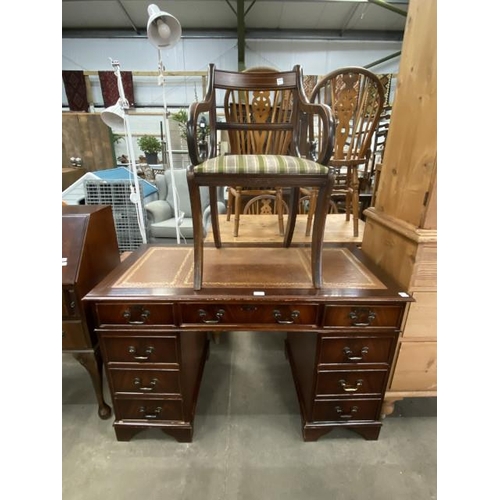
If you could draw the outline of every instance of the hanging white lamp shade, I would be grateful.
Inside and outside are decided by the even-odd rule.
[[[158,49],[169,48],[173,47],[179,40],[181,36],[182,30],[180,23],[175,17],[168,13],[160,10],[157,5],[152,4],[148,6],[148,13],[149,17],[147,25],[147,35],[150,42]]]
[[[117,103],[104,109],[101,114],[101,118],[103,122],[111,128],[118,129],[123,129],[124,125],[125,112],[120,104],[120,101],[117,101]]]

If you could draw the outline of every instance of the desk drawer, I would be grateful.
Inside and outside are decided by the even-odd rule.
[[[381,336],[373,337],[363,336],[327,337],[322,338],[320,344],[319,364],[356,363],[356,364],[371,363],[390,363],[395,346],[395,336],[390,336]]]
[[[316,388],[316,395],[321,396],[351,396],[349,397],[364,395],[381,395],[385,388],[387,376],[387,370],[383,369],[379,370],[359,370],[355,371],[349,370],[321,370],[318,372]]]
[[[80,321],[62,321],[62,350],[66,350],[85,349],[92,348],[91,342],[87,338],[83,323]]]
[[[174,311],[172,303],[155,304],[147,303],[136,304],[128,303],[98,304],[96,306],[97,320],[99,325],[109,324],[113,324],[137,326],[146,326],[161,325],[174,326]]]
[[[404,310],[404,305],[387,306],[375,305],[363,305],[341,306],[330,305],[325,307],[324,322],[324,327],[344,327],[363,328],[374,327],[399,328]]]
[[[179,369],[152,370],[129,368],[125,369],[111,367],[108,371],[110,379],[110,384],[115,394],[175,394],[180,395],[180,374]]]
[[[372,399],[326,399],[322,400],[316,399],[314,402],[312,412],[312,421],[331,421],[340,422],[367,421],[378,420],[379,410],[381,400],[374,398]]]
[[[99,331],[101,341],[101,345],[105,359],[109,364],[114,362],[121,363],[178,363],[179,358],[177,352],[178,344],[176,335],[152,336],[130,335],[118,335],[113,332],[108,336],[103,330]]]
[[[183,421],[182,399],[115,399],[114,403],[117,420],[121,420],[162,421],[168,420],[179,421]]]
[[[196,303],[193,304],[183,304],[181,308],[181,321],[185,324],[192,324],[213,326],[219,324],[260,324],[273,326],[280,325],[292,326],[295,325],[316,325],[318,321],[318,306],[314,304],[256,304],[248,303],[223,305]]]

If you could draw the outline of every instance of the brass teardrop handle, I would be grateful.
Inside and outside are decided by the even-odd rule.
[[[140,378],[136,377],[133,382],[135,386],[138,386],[137,389],[144,392],[153,391],[153,390],[159,381],[157,378],[153,378],[151,381],[149,386],[141,386],[142,383]]]
[[[376,319],[376,313],[366,308],[357,308],[349,313],[349,317],[352,322],[352,326],[360,327],[364,327],[371,326],[372,322]]]
[[[339,384],[345,393],[346,392],[355,392],[359,390],[363,383],[363,379],[358,379],[356,382],[356,386],[349,386],[345,380],[341,379],[340,381],[339,379]]]
[[[128,321],[129,324],[134,325],[140,325],[145,324],[150,315],[150,311],[141,307],[141,311],[140,316],[141,320],[135,320],[131,321],[130,318],[132,317],[132,313],[130,309],[126,309],[123,313],[123,318]]]
[[[154,411],[154,413],[146,413],[146,408],[143,406],[142,405],[139,409],[140,414],[141,413],[144,413],[143,417],[146,419],[157,419],[159,416],[162,410],[162,408],[161,407],[157,407]]]
[[[273,313],[274,318],[278,324],[285,325],[293,324],[294,323],[296,319],[298,319],[300,315],[300,311],[296,310],[293,310],[290,315],[290,319],[282,319],[282,312],[276,309]]]
[[[351,419],[358,411],[358,407],[354,405],[351,409],[350,413],[343,413],[343,409],[339,406],[336,406],[336,411],[338,415],[341,419]]]
[[[136,360],[142,361],[144,360],[148,360],[150,355],[154,352],[154,347],[152,346],[147,347],[144,352],[145,355],[135,355],[137,351],[136,350],[135,346],[129,346],[128,351],[129,353],[134,355],[135,356],[132,357]]]
[[[363,347],[360,352],[360,356],[355,356],[353,355],[353,351],[348,347],[344,347],[343,352],[349,361],[358,362],[356,361],[361,361],[363,360],[363,356],[367,354],[369,350],[368,347]]]
[[[220,323],[221,320],[225,314],[225,312],[223,309],[219,309],[216,313],[215,315],[216,319],[206,319],[207,315],[208,315],[207,311],[203,310],[204,309],[199,309],[198,312],[199,317],[204,324],[216,324]]]

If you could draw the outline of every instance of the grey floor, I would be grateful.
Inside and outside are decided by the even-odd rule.
[[[193,443],[181,444],[160,431],[149,430],[139,433],[129,442],[117,442],[111,420],[99,419],[88,373],[70,355],[64,354],[62,368],[62,499],[67,500],[105,498],[111,500],[154,499],[183,500],[296,500],[388,500],[428,500],[437,498],[437,403],[435,398],[415,398],[396,403],[395,413],[385,418],[378,441],[367,441],[355,433],[340,429],[325,435],[316,442],[304,443],[301,436],[299,408],[289,366],[283,351],[282,333],[233,332],[222,334],[219,344],[211,343],[211,353],[205,369],[198,402]],[[112,403],[106,387],[106,402]]]

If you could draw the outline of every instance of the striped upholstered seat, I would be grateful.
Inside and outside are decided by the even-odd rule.
[[[282,72],[244,73],[216,70],[214,65],[210,65],[207,93],[204,101],[193,103],[190,108],[187,129],[187,141],[191,164],[187,170],[187,175],[193,220],[194,260],[194,290],[200,290],[202,286],[203,266],[203,228],[200,190],[201,186],[209,186],[212,229],[215,247],[221,248],[221,241],[216,207],[216,190],[218,186],[243,186],[257,189],[263,186],[277,186],[290,189],[289,210],[283,244],[285,248],[291,245],[299,203],[299,189],[304,186],[314,186],[318,192],[311,243],[311,274],[314,288],[322,288],[322,255],[323,235],[334,175],[327,162],[332,155],[334,126],[330,109],[324,104],[309,104],[302,88],[302,72],[298,65],[291,71]],[[309,131],[307,116],[316,116],[317,127],[322,138],[318,160],[314,161],[301,155],[301,148],[307,153],[311,150],[308,144],[303,142],[304,134]],[[255,149],[258,154],[242,153],[245,148],[239,148],[231,154],[219,154],[220,131],[227,131],[231,144],[247,145],[259,143],[261,147]],[[202,115],[208,116],[209,140],[203,151],[208,151],[207,158],[200,157],[198,124]],[[272,113],[264,112],[270,102],[274,103]],[[236,106],[240,119],[234,120]],[[223,108],[225,120],[219,119]]]
[[[328,167],[322,165],[312,160],[297,157],[282,155],[224,155],[212,158],[194,167],[193,171],[197,174],[240,174],[283,175],[295,174],[302,175],[326,175],[328,172]]]

